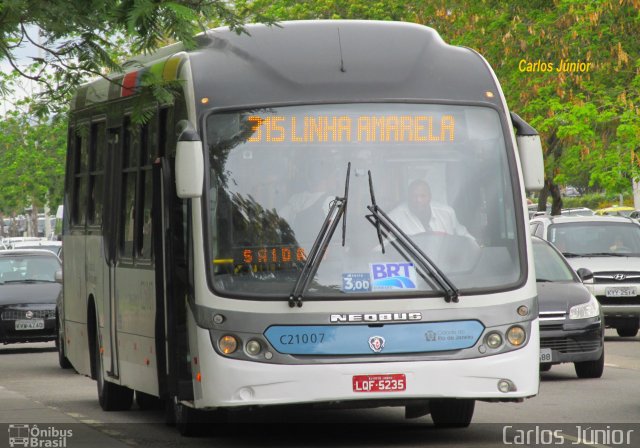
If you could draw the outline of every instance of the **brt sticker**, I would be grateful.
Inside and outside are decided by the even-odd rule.
[[[371,279],[369,273],[342,273],[342,290],[346,293],[367,292],[371,291]]]
[[[398,263],[370,263],[370,269],[372,284],[372,291],[391,290],[413,290],[417,289],[416,271],[413,263],[407,262],[402,262]]]

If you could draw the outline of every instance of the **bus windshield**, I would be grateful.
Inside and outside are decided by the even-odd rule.
[[[211,283],[219,295],[251,299],[287,297],[291,292],[334,200],[344,197],[348,163],[351,163],[344,243],[341,223],[336,229],[304,293],[305,299],[320,299],[442,295],[442,291],[427,272],[423,272],[413,254],[402,247],[391,232],[381,229],[381,242],[376,221],[367,208],[372,202],[369,177],[377,205],[463,293],[511,289],[523,280],[523,263],[516,222],[515,179],[498,112],[489,107],[437,104],[360,103],[352,104],[275,107],[210,114],[206,120],[205,141],[208,153],[207,236]]]

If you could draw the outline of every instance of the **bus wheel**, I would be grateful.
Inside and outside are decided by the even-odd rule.
[[[55,341],[56,349],[57,347],[59,366],[63,369],[68,369],[72,367],[71,363],[69,361],[66,356],[65,352],[64,337],[61,330],[59,319],[56,319],[57,329],[57,336]]]
[[[126,410],[130,409],[133,401],[133,390],[117,384],[106,381],[104,377],[102,362],[102,357],[97,342],[95,346],[96,374],[97,386],[99,402],[101,407],[104,411],[113,411]]]
[[[175,423],[176,427],[182,436],[191,437],[201,435],[203,431],[204,422],[203,419],[202,411],[197,410],[178,402],[175,397],[173,405]]]
[[[432,400],[430,403],[431,416],[436,427],[443,428],[461,428],[469,426],[473,416],[475,405],[475,400],[469,399],[445,399],[441,400]]]

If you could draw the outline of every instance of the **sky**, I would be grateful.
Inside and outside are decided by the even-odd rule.
[[[7,111],[13,109],[12,105],[16,100],[36,91],[38,87],[36,83],[26,79],[22,81],[22,87],[17,89],[12,96],[3,97],[0,106],[0,114],[4,115]],[[24,69],[32,62],[31,58],[39,56],[39,50],[28,41],[12,52],[16,58],[20,68]],[[0,70],[4,73],[11,73],[14,69],[5,58],[0,61]],[[32,38],[37,38],[38,34],[36,26],[31,25],[27,27],[27,31]]]

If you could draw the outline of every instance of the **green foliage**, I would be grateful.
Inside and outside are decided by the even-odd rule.
[[[618,194],[589,193],[578,197],[563,197],[563,208],[586,207],[595,210],[608,207],[615,205],[620,205],[620,198]],[[623,194],[623,205],[633,207],[633,198],[631,194]]]
[[[60,114],[49,120],[32,119],[26,115],[13,111],[0,122],[0,193],[0,213],[6,216],[22,213],[26,207],[34,205],[40,209],[47,203],[56,205],[62,203],[64,179],[64,164],[66,149],[66,116]]]
[[[638,1],[614,0],[575,1],[569,0],[504,2],[496,0],[439,0],[427,2],[413,0],[380,2],[361,0],[257,0],[268,14],[279,20],[352,18],[358,19],[399,20],[424,24],[437,30],[446,42],[476,49],[488,60],[500,80],[511,109],[519,113],[541,133],[545,155],[546,176],[551,185],[569,184],[584,188],[605,189],[611,193],[628,192],[631,187],[631,180],[640,176],[640,60],[633,59],[640,53]],[[562,61],[590,63],[589,71],[556,71]],[[537,61],[554,64],[553,71],[522,71],[522,60],[533,64]]]
[[[122,71],[122,64],[129,55],[150,52],[163,45],[181,40],[188,48],[194,45],[194,35],[212,25],[225,24],[237,32],[242,32],[245,17],[250,15],[268,23],[272,22],[254,7],[251,2],[244,3],[240,12],[233,8],[233,3],[225,0],[195,1],[189,0],[11,0],[0,5],[0,60],[9,63],[20,77],[38,82],[41,86],[40,101],[33,104],[33,112],[42,116],[63,110],[76,87],[90,78],[105,76],[110,73]],[[40,48],[41,56],[32,58],[32,64],[25,68],[16,57],[20,45],[27,43]],[[16,78],[0,77],[0,92],[6,91],[12,87]]]
[[[414,0],[214,0],[205,2],[188,0],[13,0],[0,5],[0,58],[15,64],[16,46],[27,40],[39,41],[27,31],[27,25],[36,23],[42,30],[43,56],[34,60],[32,67],[20,73],[0,76],[0,93],[5,94],[18,75],[39,80],[44,86],[39,104],[29,103],[31,113],[47,114],[67,104],[70,92],[89,76],[101,76],[119,70],[129,51],[151,51],[160,45],[180,40],[188,46],[193,44],[193,35],[203,28],[225,24],[242,33],[244,20],[271,23],[275,20],[340,19],[398,20],[423,24],[435,28],[449,44],[471,47],[481,53],[495,70],[510,106],[540,131],[544,147],[547,187],[555,195],[558,183],[592,190],[605,190],[612,195],[629,192],[632,179],[640,177],[640,54],[639,0],[541,0],[504,2],[497,0],[436,0],[427,2]],[[152,78],[142,80],[147,89],[142,94],[167,99],[174,87]],[[589,71],[555,71],[563,60],[590,63]],[[553,71],[525,68],[538,63],[554,63]],[[140,109],[138,117],[144,121],[145,112]],[[6,144],[11,137],[6,135],[0,140]],[[565,206],[573,201],[565,197]]]

